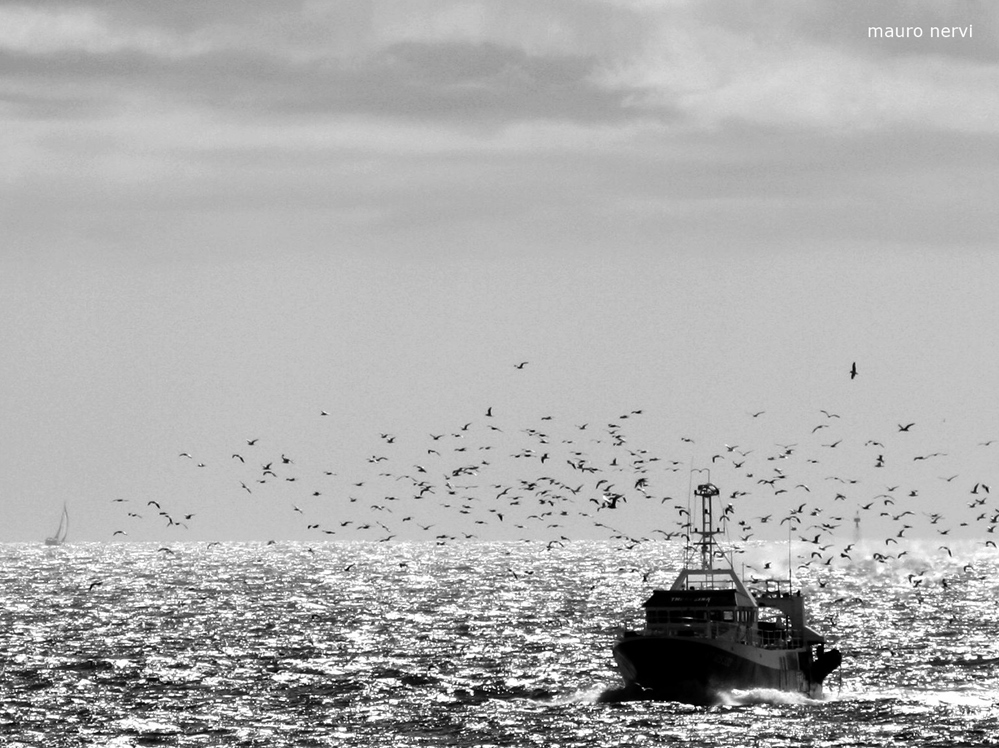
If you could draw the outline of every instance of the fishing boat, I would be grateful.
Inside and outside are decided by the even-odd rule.
[[[720,490],[712,483],[703,483],[693,493],[701,500],[700,529],[694,529],[688,518],[688,537],[697,542],[689,543],[683,567],[669,590],[655,589],[645,603],[645,627],[641,630],[625,630],[613,648],[613,655],[625,683],[622,698],[674,701],[700,705],[719,703],[722,693],[734,690],[771,689],[800,693],[813,698],[821,697],[823,680],[841,664],[841,653],[835,649],[825,650],[825,638],[807,625],[805,602],[800,590],[792,592],[789,580],[769,580],[763,589],[751,591],[733,569],[731,555],[720,548],[714,537],[722,531],[714,525],[713,502]]]
[[[60,519],[59,525],[55,534],[45,539],[45,545],[50,546],[57,546],[62,545],[65,541],[68,533],[69,519],[67,507],[64,502],[63,510]]]

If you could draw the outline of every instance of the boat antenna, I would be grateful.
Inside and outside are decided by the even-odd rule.
[[[787,546],[788,560],[788,590],[789,594],[793,591],[792,564],[792,527],[793,521],[788,521],[788,542]]]

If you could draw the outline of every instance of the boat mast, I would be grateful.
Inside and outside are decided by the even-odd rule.
[[[719,495],[719,490],[713,483],[698,484],[694,491],[695,495],[701,497],[701,529],[693,532],[700,536],[697,544],[700,548],[701,560],[701,568],[707,570],[713,570],[713,559],[716,554],[714,536],[720,531],[713,528],[713,498]]]

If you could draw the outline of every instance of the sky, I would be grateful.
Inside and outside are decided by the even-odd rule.
[[[172,3],[168,2],[0,2],[0,456],[0,542],[39,542],[54,531],[64,502],[71,513],[70,542],[318,541],[664,539],[677,532],[691,484],[711,479],[731,508],[730,536],[824,535],[845,548],[858,531],[895,553],[898,537],[991,539],[999,512],[999,350],[998,9],[989,2],[746,2],[611,0]],[[909,38],[871,37],[871,27],[910,28]],[[930,35],[940,26],[966,31],[950,39]]]

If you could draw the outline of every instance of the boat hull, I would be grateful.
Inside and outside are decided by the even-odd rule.
[[[799,692],[812,697],[821,696],[821,678],[835,666],[830,660],[820,668],[813,668],[812,653],[808,648],[790,649],[770,649],[722,640],[649,634],[634,634],[621,639],[612,651],[630,694],[638,698],[675,701],[699,705],[717,703],[720,692],[733,690],[766,689]],[[838,652],[830,652],[823,656],[832,658],[838,666]]]

